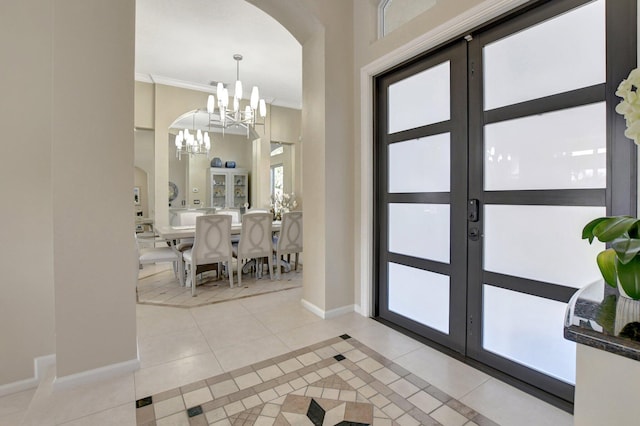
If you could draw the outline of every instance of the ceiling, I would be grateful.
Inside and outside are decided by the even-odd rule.
[[[301,109],[302,77],[302,50],[300,45],[290,33],[276,21],[256,7],[242,0],[136,0],[136,45],[135,64],[136,80],[145,81],[215,92],[212,81],[226,83],[231,93],[236,77],[236,62],[232,56],[238,52],[244,57],[240,64],[240,79],[243,84],[244,97],[248,98],[252,85],[258,85],[261,97],[271,104]]]

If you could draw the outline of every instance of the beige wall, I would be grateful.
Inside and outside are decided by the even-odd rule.
[[[3,241],[12,241],[2,256],[2,301],[0,305],[0,339],[3,343],[0,367],[0,385],[12,386],[17,382],[34,378],[33,358],[56,353],[58,377],[135,359],[137,355],[135,332],[135,252],[133,242],[133,208],[130,194],[133,181],[133,81],[134,2],[130,0],[105,1],[93,0],[55,2],[48,0],[6,0],[0,18],[0,54],[5,65],[0,83],[0,119],[11,140],[22,146],[19,153],[0,156],[3,181],[8,183],[20,176],[20,185],[5,185],[6,212],[12,215],[4,220]],[[39,111],[37,120],[27,118],[35,107]],[[108,232],[97,224],[111,224]]]
[[[131,197],[133,177],[134,129],[134,50],[135,0],[68,0],[54,3],[55,24],[53,34],[53,123],[52,158],[55,303],[57,376],[61,377],[137,358],[135,318],[135,289],[137,277],[137,263],[133,236],[134,218]]]
[[[326,183],[324,208],[326,212],[325,247],[326,290],[324,311],[329,311],[354,304],[353,286],[354,282],[354,201],[353,136],[354,132],[353,107],[354,103],[353,40],[353,5],[337,0],[329,2],[322,2],[321,20],[325,26],[325,146],[324,176]],[[309,260],[309,256],[305,253],[305,259]]]
[[[154,131],[136,128],[134,132],[134,163],[135,167],[140,169],[146,173],[146,187],[145,191],[147,195],[143,200],[145,217],[153,217],[153,211],[155,191],[154,184],[154,172],[155,168],[154,163]]]
[[[298,143],[301,136],[301,110],[274,106],[270,108],[270,114],[267,119],[271,126],[269,138],[271,142]]]
[[[249,1],[267,12],[285,26],[303,46],[303,97],[301,150],[303,162],[301,179],[304,183],[304,198],[305,270],[303,299],[319,313],[325,313],[352,305],[354,301],[353,240],[353,121],[353,6],[351,2],[336,0],[306,0],[297,2],[293,5],[276,0]]]
[[[52,188],[51,179],[51,103],[52,47],[51,43],[53,6],[51,0],[3,0],[0,16],[0,58],[2,73],[0,80],[0,125],[4,130],[3,153],[0,157],[0,179],[2,183],[2,218],[0,225],[3,240],[0,259],[2,274],[0,282],[0,386],[34,377],[34,358],[55,353],[55,319],[54,312]],[[36,110],[37,120],[32,118]]]
[[[155,95],[154,90],[154,85],[150,83],[135,81],[135,106],[134,121],[136,129],[154,129],[154,99]]]

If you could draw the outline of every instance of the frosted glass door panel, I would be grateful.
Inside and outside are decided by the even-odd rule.
[[[414,257],[448,263],[450,258],[450,206],[443,204],[421,204],[389,203],[389,251]]]
[[[605,102],[485,125],[485,147],[484,156],[485,178],[485,190],[566,189],[599,188],[606,188],[606,111]]]
[[[485,111],[495,108],[594,85],[605,82],[605,0],[599,0],[487,45],[484,49],[484,81]]]
[[[582,228],[591,220],[605,215],[605,207],[543,206],[486,205],[484,209],[484,270],[572,287],[579,288],[598,280],[601,276],[595,261],[597,254],[604,249],[604,244],[594,241],[591,245],[585,240],[581,239]]]
[[[388,90],[388,109],[389,113],[388,132],[393,133],[449,120],[450,116],[450,63],[447,61],[391,85]]]
[[[575,343],[564,339],[563,333],[566,304],[564,303],[496,287],[484,284],[483,289],[483,347],[487,350],[573,385],[575,381]]]
[[[449,192],[450,188],[450,133],[436,135],[402,142],[394,143],[389,145],[389,193],[441,192]]]
[[[425,325],[447,334],[449,333],[449,277],[440,274],[393,263],[388,263],[389,279],[389,310]]]

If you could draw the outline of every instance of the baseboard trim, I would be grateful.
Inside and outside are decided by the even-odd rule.
[[[34,358],[34,377],[16,382],[0,385],[0,397],[33,388],[38,386],[44,374],[49,367],[55,365],[56,359],[55,353],[43,356]]]
[[[54,390],[62,389],[81,384],[89,383],[109,378],[115,376],[128,373],[132,373],[140,368],[140,363],[139,358],[138,358],[90,370],[61,377],[55,377],[53,384]]]
[[[321,309],[320,308],[304,299],[301,299],[301,302],[304,308],[323,319],[331,319],[350,312],[354,312],[356,305],[348,305],[330,310],[326,311]]]

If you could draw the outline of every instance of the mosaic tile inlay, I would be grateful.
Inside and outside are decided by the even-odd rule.
[[[357,426],[361,425],[388,426],[446,425],[491,426],[495,423],[347,335],[343,335],[299,350],[179,388],[146,397],[136,401],[136,416],[138,426],[189,425],[216,425],[335,426]]]

